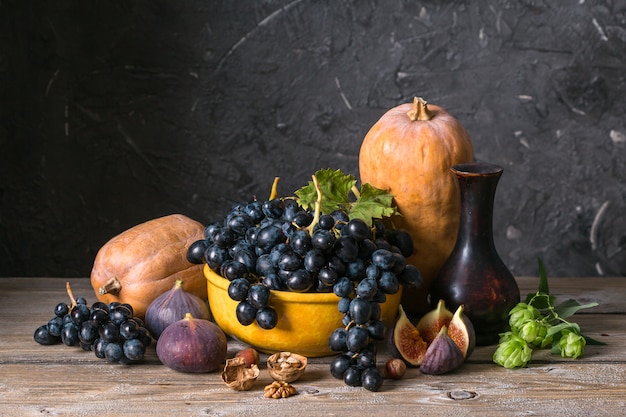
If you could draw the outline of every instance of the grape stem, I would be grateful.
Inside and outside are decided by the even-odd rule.
[[[76,306],[77,304],[76,300],[73,294],[69,281],[67,282],[66,283],[66,290],[69,297],[71,301],[71,307],[70,309]]]
[[[276,198],[278,194],[277,187],[278,187],[279,177],[275,177],[273,182],[269,198],[270,201]]]
[[[321,210],[322,193],[319,184],[315,175],[312,175],[312,179],[317,193],[317,198],[315,202],[314,217],[311,223],[307,229],[310,235],[312,236],[314,231],[315,226],[318,224],[320,216]]]

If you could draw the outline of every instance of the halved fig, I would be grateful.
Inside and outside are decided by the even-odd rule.
[[[443,326],[447,326],[453,318],[453,313],[446,308],[444,300],[440,299],[436,308],[426,313],[417,323],[416,327],[424,341],[428,344],[432,343],[435,338],[438,334]]]
[[[399,306],[399,313],[393,328],[393,348],[389,350],[392,356],[402,359],[408,364],[414,366],[420,366],[427,349],[427,343],[421,337],[419,332],[409,319],[401,306]]]
[[[460,305],[455,312],[448,326],[448,334],[458,347],[462,353],[465,359],[469,358],[475,346],[475,340],[476,340],[474,327],[470,320],[464,313],[464,305]]]
[[[425,374],[437,375],[446,373],[454,370],[458,368],[463,364],[464,360],[463,354],[454,341],[449,337],[447,326],[443,326],[438,334],[433,341],[428,347],[420,367],[420,371]]]

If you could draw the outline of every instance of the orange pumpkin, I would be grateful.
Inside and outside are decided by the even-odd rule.
[[[203,265],[191,264],[186,258],[187,249],[193,242],[204,238],[204,225],[181,214],[173,214],[148,221],[135,226],[110,239],[97,253],[91,274],[91,283],[98,299],[108,304],[113,301],[128,303],[133,307],[135,315],[143,319],[150,303],[161,294],[171,289],[177,280],[182,281],[184,290],[207,300],[207,284],[203,272]]]
[[[408,290],[404,292],[402,303],[407,313],[422,313],[428,311],[427,296],[428,288],[454,247],[458,230],[460,203],[456,183],[450,169],[455,164],[474,161],[474,150],[469,134],[459,121],[438,105],[429,105],[422,99],[416,97],[412,103],[402,104],[386,112],[371,128],[362,142],[359,157],[359,173],[361,181],[382,189],[387,189],[393,194],[401,216],[394,218],[394,226],[408,230],[414,241],[414,253],[407,261],[418,267],[424,278],[422,286],[417,290]]]

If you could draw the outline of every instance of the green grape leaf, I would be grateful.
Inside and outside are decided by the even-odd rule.
[[[392,206],[393,195],[387,191],[376,188],[365,182],[362,186],[359,198],[351,205],[349,213],[350,218],[359,218],[363,220],[370,226],[372,225],[372,219],[380,219],[397,214],[397,209]]]
[[[348,208],[350,201],[350,191],[356,184],[356,180],[355,176],[343,174],[340,170],[323,169],[316,171],[315,176],[317,181],[322,195],[321,204],[321,214],[328,214],[335,210],[342,208]],[[317,191],[313,181],[309,181],[308,185],[301,188],[295,193],[301,206],[306,209],[314,209],[317,198]]]
[[[360,191],[356,188],[357,179],[352,175],[345,174],[340,170],[322,169],[317,171],[314,175],[319,187],[321,195],[320,214],[329,214],[338,209],[346,210],[351,219],[356,218],[363,219],[370,227],[375,219],[380,219],[398,214],[397,210],[393,205],[393,195],[387,191],[376,188],[369,184],[363,184]],[[301,206],[306,209],[314,209],[318,196],[314,181],[310,181],[307,185],[299,189],[295,193]]]
[[[597,306],[598,304],[597,302],[593,302],[585,304],[580,304],[577,300],[570,299],[563,302],[556,306],[555,306],[554,310],[557,315],[562,318],[567,318],[573,316],[577,312],[582,309],[591,308]]]

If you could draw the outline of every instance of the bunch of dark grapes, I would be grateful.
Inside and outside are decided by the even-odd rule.
[[[50,345],[62,343],[68,346],[78,346],[87,351],[93,351],[97,357],[113,363],[132,363],[143,359],[147,348],[152,342],[152,338],[141,319],[133,316],[133,308],[129,304],[114,302],[108,304],[97,301],[89,307],[84,297],[76,297],[71,305],[61,302],[54,309],[54,317],[36,329],[34,336],[36,342],[43,345]]]
[[[299,206],[293,198],[278,198],[262,202],[256,201],[234,205],[221,222],[211,224],[205,228],[205,239],[195,242],[188,248],[187,257],[190,262],[208,264],[213,271],[230,280],[228,291],[230,297],[238,302],[236,313],[238,321],[245,326],[256,322],[261,328],[270,329],[277,325],[277,316],[271,305],[271,290],[302,292],[334,292],[339,298],[338,307],[343,316],[344,328],[337,329],[328,340],[331,350],[343,353],[332,363],[331,373],[352,386],[361,386],[374,391],[381,387],[382,375],[376,367],[376,341],[384,338],[385,327],[380,318],[381,311],[380,304],[385,302],[387,295],[396,293],[402,285],[416,289],[423,279],[416,267],[407,264],[406,259],[413,251],[413,240],[406,231],[386,228],[380,220],[371,227],[361,219],[351,219],[343,209],[320,215],[314,225],[315,214]]]

